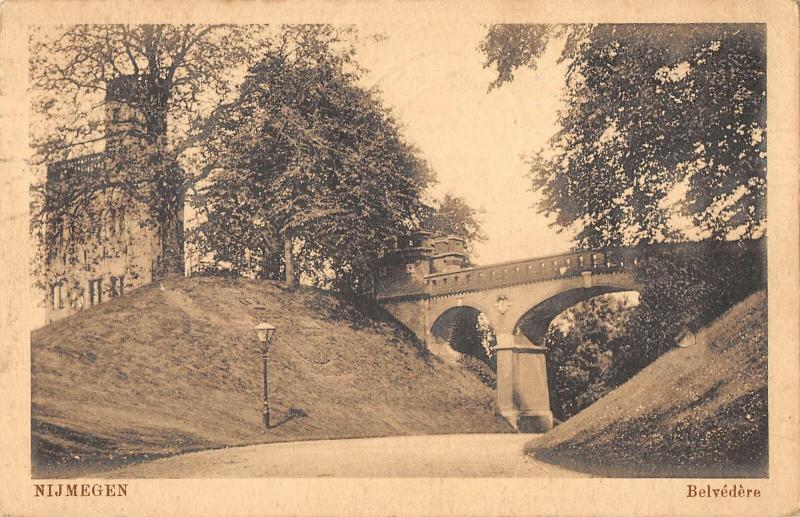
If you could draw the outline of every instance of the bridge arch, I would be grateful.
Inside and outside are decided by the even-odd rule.
[[[636,282],[633,273],[624,273],[588,274],[555,280],[539,284],[526,285],[508,289],[509,299],[513,302],[507,314],[502,317],[504,332],[516,333],[520,321],[523,317],[530,316],[532,311],[543,316],[557,310],[551,317],[584,300],[607,293],[627,291],[639,291],[642,287]]]
[[[578,304],[589,299],[606,294],[621,292],[637,292],[641,289],[638,285],[600,285],[587,288],[575,288],[563,291],[539,302],[526,310],[515,313],[513,319],[513,334],[523,333],[528,340],[537,345],[543,345],[551,322],[561,313]]]
[[[453,301],[434,308],[431,315],[429,333],[433,333],[433,328],[437,321],[438,321],[449,312],[460,309],[473,310],[488,316],[491,316],[490,307],[482,303],[476,299],[472,298],[467,301],[463,301],[453,300]]]
[[[459,305],[453,305],[439,312],[430,325],[427,342],[429,349],[441,357],[456,360],[463,354],[475,357],[491,365],[490,356],[481,346],[477,335],[469,336],[469,330],[466,326],[473,326],[476,331],[479,316],[484,315],[491,326],[491,320],[485,310],[480,308],[480,304],[463,304]],[[474,338],[468,342],[457,342],[453,340],[462,332],[461,337],[465,338]]]

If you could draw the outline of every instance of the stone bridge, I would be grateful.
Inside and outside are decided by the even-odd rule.
[[[589,250],[468,268],[463,239],[455,237],[432,239],[429,232],[421,231],[413,234],[380,260],[374,294],[378,302],[419,337],[432,352],[444,358],[456,358],[459,354],[434,331],[452,323],[455,312],[466,309],[484,314],[491,323],[497,338],[497,402],[500,413],[517,428],[524,431],[543,431],[552,427],[547,380],[544,341],[551,321],[560,313],[579,302],[605,293],[640,290],[633,273],[639,264],[639,258],[646,248],[628,247],[606,250]],[[703,242],[661,246],[678,247],[695,251]]]

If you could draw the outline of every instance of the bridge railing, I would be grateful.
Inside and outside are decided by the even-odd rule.
[[[623,248],[603,251],[594,250],[580,251],[545,257],[515,261],[472,268],[454,272],[437,274],[426,276],[424,288],[425,292],[436,295],[441,294],[490,288],[529,282],[542,281],[578,275],[586,271],[602,273],[629,271],[639,265],[635,250]]]
[[[698,255],[715,260],[724,260],[727,253],[740,253],[743,247],[759,253],[766,262],[766,237],[750,241],[706,241],[658,244],[647,246],[623,247],[604,250],[583,250],[550,256],[507,262],[424,276],[423,282],[413,282],[400,286],[393,286],[386,291],[377,294],[378,298],[412,295],[437,295],[485,289],[530,282],[543,281],[578,275],[586,271],[605,273],[632,271],[639,267],[639,257],[647,256],[661,249],[669,249],[692,256]]]
[[[390,298],[420,295],[437,295],[493,288],[523,283],[549,280],[579,275],[584,272],[607,273],[630,271],[638,266],[638,256],[636,248],[619,248],[607,250],[584,250],[555,255],[475,267],[452,272],[427,275],[423,284],[411,281],[395,283],[388,289],[375,292],[377,298]]]

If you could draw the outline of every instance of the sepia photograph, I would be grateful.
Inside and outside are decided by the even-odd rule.
[[[212,23],[174,16],[155,22],[40,20],[20,28],[27,127],[15,126],[26,151],[18,196],[28,253],[19,255],[29,299],[24,391],[29,414],[22,440],[30,458],[25,495],[33,500],[125,499],[146,480],[299,480],[506,480],[528,486],[560,480],[682,480],[670,490],[686,504],[706,499],[754,504],[775,477],[776,456],[799,445],[770,396],[798,400],[794,363],[774,362],[773,326],[785,307],[786,291],[772,293],[775,282],[797,287],[796,250],[781,238],[796,224],[796,214],[768,212],[768,197],[796,197],[796,183],[770,173],[773,158],[785,168],[791,149],[773,149],[771,113],[797,108],[767,98],[773,82],[770,26],[762,19],[624,22],[495,17],[366,16],[350,19],[271,18],[263,14],[246,21]],[[796,355],[795,314],[779,339],[784,353]],[[543,507],[507,514],[559,514]],[[240,514],[230,507],[196,514]],[[598,515],[587,500],[581,514]]]

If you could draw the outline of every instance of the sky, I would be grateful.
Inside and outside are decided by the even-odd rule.
[[[383,41],[366,44],[358,53],[358,61],[369,71],[364,84],[381,88],[384,100],[404,127],[405,136],[419,148],[423,157],[428,160],[440,180],[433,191],[438,197],[449,191],[462,197],[473,207],[485,211],[481,216],[487,241],[478,245],[472,258],[474,263],[485,264],[567,251],[571,245],[571,238],[548,227],[548,221],[533,209],[536,197],[530,188],[525,159],[557,131],[556,114],[564,82],[565,66],[557,64],[558,45],[551,45],[535,71],[525,69],[516,73],[514,81],[490,92],[488,86],[495,76],[495,70],[483,68],[484,56],[477,48],[487,29],[478,24],[446,25],[421,22],[411,25],[359,26],[361,34],[379,33],[386,37]]]

